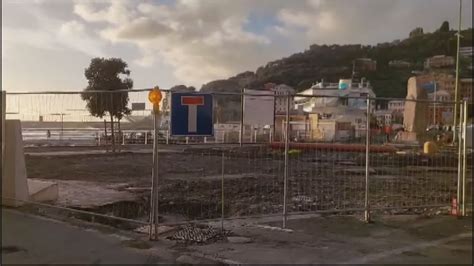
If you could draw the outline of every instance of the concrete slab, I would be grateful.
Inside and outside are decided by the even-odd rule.
[[[52,202],[57,201],[59,195],[59,191],[58,184],[55,182],[43,180],[35,179],[28,179],[28,186],[29,196],[30,200],[40,202]]]
[[[122,201],[133,201],[137,200],[137,196],[127,191],[119,191],[114,185],[110,185],[98,182],[79,181],[71,180],[53,180],[59,185],[59,192],[58,203],[63,206],[83,208],[93,208]]]

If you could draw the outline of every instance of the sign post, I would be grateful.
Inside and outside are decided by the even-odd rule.
[[[162,98],[162,94],[158,87],[156,87],[151,91],[149,92],[148,99],[153,105],[154,128],[153,145],[153,160],[152,177],[151,198],[150,202],[151,202],[150,220],[149,231],[149,236],[150,240],[157,240],[158,238],[159,211],[158,208],[159,201],[158,188],[158,143],[159,115],[159,105]]]

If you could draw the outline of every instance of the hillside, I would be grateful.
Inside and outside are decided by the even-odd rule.
[[[323,79],[329,82],[336,82],[341,78],[351,77],[353,60],[357,58],[371,58],[377,62],[377,70],[373,72],[360,72],[359,74],[371,81],[377,96],[384,97],[406,97],[406,83],[409,77],[413,75],[412,71],[423,71],[423,62],[428,57],[441,54],[455,56],[456,50],[456,32],[441,28],[433,33],[418,34],[404,40],[398,40],[388,43],[381,43],[373,46],[367,45],[311,45],[308,50],[268,63],[264,66],[258,68],[255,72],[247,71],[225,80],[216,80],[203,85],[200,91],[239,91],[243,87],[261,89],[264,84],[270,82],[278,84],[283,83],[294,87],[299,91],[309,88],[312,84]],[[403,60],[411,63],[412,67],[401,69],[392,68],[387,64],[392,60]],[[463,36],[461,46],[472,46],[472,28],[462,31]],[[233,101],[232,97],[224,97],[226,102]]]

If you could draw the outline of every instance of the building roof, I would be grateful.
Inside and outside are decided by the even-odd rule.
[[[293,93],[295,92],[294,88],[285,84],[280,84],[275,86],[271,89],[274,91],[291,91],[289,92]]]

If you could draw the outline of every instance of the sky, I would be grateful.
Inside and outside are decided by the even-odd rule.
[[[198,88],[203,84],[216,79],[224,79],[244,71],[253,71],[270,61],[303,51],[313,44],[372,44],[406,38],[411,30],[420,25],[426,31],[432,31],[438,28],[444,20],[449,21],[451,28],[457,28],[458,1],[454,0],[214,0],[94,0],[2,0],[2,88],[8,91],[48,91],[81,90],[88,85],[83,72],[93,57],[121,57],[128,63],[135,88],[149,88],[157,85],[163,88],[181,84]],[[472,0],[464,0],[463,27],[472,27]]]

